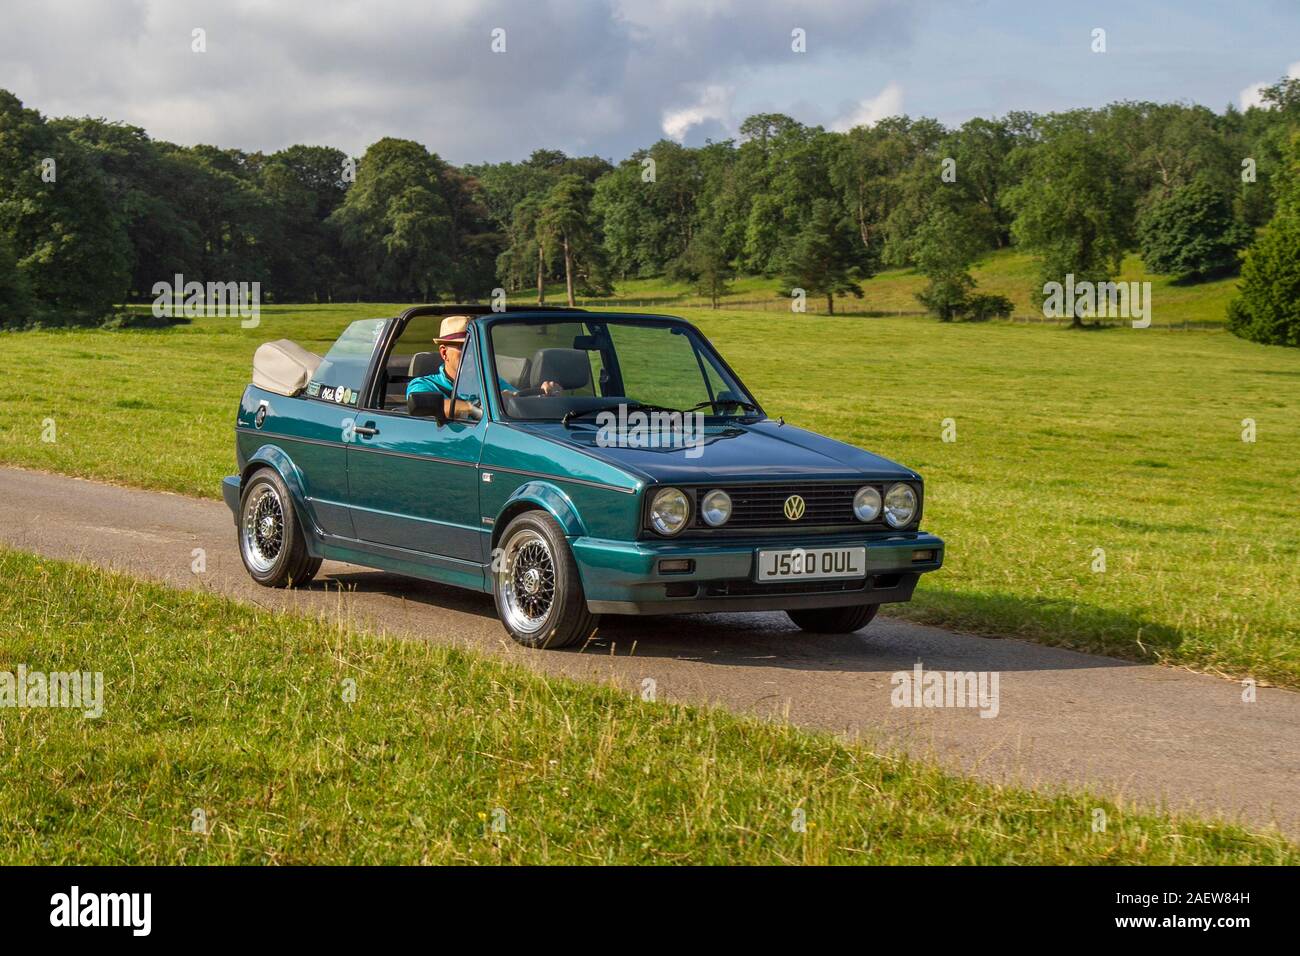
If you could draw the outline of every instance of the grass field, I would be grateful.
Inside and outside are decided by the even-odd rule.
[[[1222,332],[1116,328],[1082,331],[1002,323],[944,325],[922,318],[795,317],[752,312],[677,309],[700,324],[772,413],[918,468],[928,481],[926,526],[949,542],[946,568],[925,578],[912,604],[891,606],[890,613],[986,633],[1015,635],[1143,660],[1157,660],[1300,687],[1300,454],[1300,353],[1250,344]],[[233,469],[233,416],[257,343],[284,336],[323,350],[349,319],[395,313],[397,306],[266,306],[259,329],[241,330],[236,320],[206,319],[160,331],[85,331],[6,334],[0,339],[0,461],[207,497],[217,497],[220,477]],[[1242,442],[1242,419],[1256,421],[1257,441]],[[945,419],[955,424],[956,442],[940,439]],[[1105,571],[1096,571],[1097,549],[1104,550]]]
[[[1276,835],[1134,812],[1082,794],[1046,795],[978,784],[831,738],[725,713],[650,702],[614,689],[545,678],[519,667],[425,642],[363,636],[307,618],[256,611],[230,600],[167,588],[81,566],[0,550],[0,618],[7,623],[0,672],[100,671],[104,674],[103,715],[93,720],[69,709],[0,709],[0,864],[415,863],[476,862],[629,863],[1261,863],[1300,864],[1300,851]],[[1106,811],[1105,833],[1093,833],[1094,809]],[[807,826],[794,829],[798,809]]]
[[[1126,282],[1150,280],[1153,309],[1151,317],[1153,326],[1217,326],[1223,323],[1228,302],[1236,293],[1236,277],[1195,283],[1182,283],[1172,277],[1146,273],[1141,257],[1132,254],[1125,259],[1118,279]],[[986,254],[971,271],[980,292],[1007,296],[1014,304],[1014,316],[1021,320],[1042,321],[1041,307],[1031,294],[1036,285],[1041,286],[1034,257],[1011,249]],[[836,312],[845,315],[918,313],[924,310],[915,297],[925,286],[926,278],[910,268],[887,270],[861,283],[865,296],[837,299]],[[653,278],[629,280],[617,283],[613,302],[622,301],[657,307],[708,306],[689,284]],[[720,301],[723,307],[789,314],[789,300],[779,296],[780,279],[743,275],[731,283],[728,294]],[[548,302],[563,304],[563,285],[548,288]],[[807,305],[809,313],[825,312],[824,300],[810,296]]]

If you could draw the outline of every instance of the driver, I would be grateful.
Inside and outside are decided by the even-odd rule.
[[[412,379],[408,384],[406,395],[422,392],[435,392],[441,394],[450,404],[453,394],[457,375],[467,334],[470,317],[465,315],[450,315],[442,319],[438,336],[433,339],[443,363],[437,372]],[[547,381],[540,386],[541,394],[552,395],[559,393],[564,389],[555,381]],[[503,392],[515,392],[517,388],[499,376],[498,385]]]

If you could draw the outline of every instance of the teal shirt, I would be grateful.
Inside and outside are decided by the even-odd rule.
[[[407,394],[430,392],[440,392],[445,398],[451,398],[454,386],[453,382],[445,375],[445,368],[440,368],[435,374],[414,378],[408,383]]]
[[[446,398],[451,398],[455,384],[445,375],[445,366],[433,374],[412,379],[408,384],[407,395],[423,392],[439,392]],[[503,379],[499,378],[499,388],[503,391],[516,391],[516,388]]]

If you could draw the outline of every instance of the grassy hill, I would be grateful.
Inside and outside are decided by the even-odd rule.
[[[1119,278],[1123,281],[1150,281],[1153,306],[1152,325],[1218,325],[1224,321],[1227,304],[1236,293],[1236,277],[1189,284],[1180,283],[1171,277],[1148,274],[1139,255],[1126,257]],[[1026,254],[1009,249],[988,254],[971,270],[979,292],[1004,295],[1015,304],[1015,318],[1043,321],[1043,315],[1030,294],[1039,286],[1036,260]],[[857,315],[919,314],[924,310],[914,296],[924,288],[926,278],[910,268],[887,270],[863,282],[864,297],[836,300],[836,314]],[[688,283],[673,283],[661,277],[617,281],[613,298],[583,302],[652,307],[708,306]],[[743,275],[731,283],[731,289],[721,302],[723,307],[789,314],[789,300],[779,296],[780,278]],[[551,304],[564,304],[564,287],[559,284],[548,287],[547,296]],[[824,313],[824,301],[809,299],[808,312]],[[527,289],[510,298],[521,303],[536,301]]]

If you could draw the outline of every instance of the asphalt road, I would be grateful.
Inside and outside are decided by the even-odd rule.
[[[1300,836],[1300,693],[1259,687],[1255,703],[1243,703],[1241,684],[1170,667],[1141,665],[1008,639],[981,638],[879,617],[866,630],[850,636],[810,636],[795,630],[781,613],[605,619],[595,641],[583,651],[527,651],[512,644],[495,618],[491,597],[330,562],[310,590],[286,592],[259,588],[248,579],[239,558],[232,519],[224,504],[28,471],[0,468],[0,541],[19,549],[111,567],[176,586],[213,591],[260,605],[348,615],[355,623],[394,634],[461,644],[523,663],[536,670],[639,689],[652,678],[659,698],[713,704],[857,737],[876,747],[898,748],[987,780],[1051,788],[1069,784],[1140,805],[1231,819]],[[998,715],[982,718],[977,708],[895,707],[891,675],[919,664],[927,671],[997,672],[999,683]],[[206,572],[191,572],[195,547],[206,550]]]

